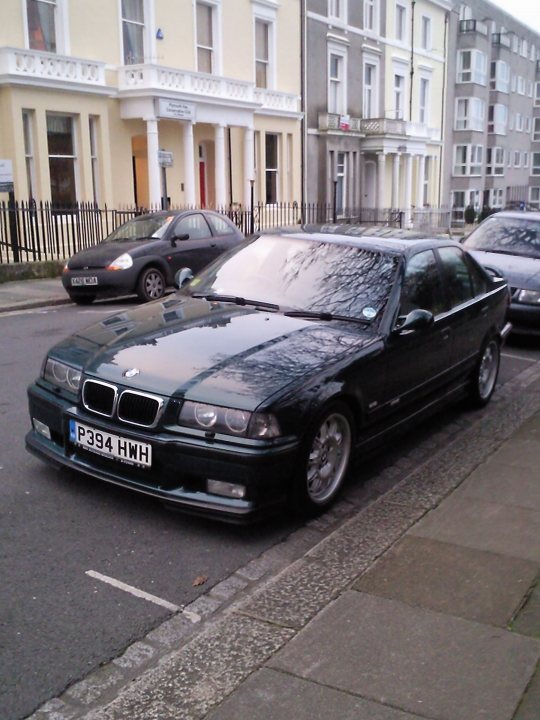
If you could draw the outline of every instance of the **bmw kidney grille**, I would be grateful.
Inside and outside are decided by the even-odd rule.
[[[92,380],[85,380],[83,387],[82,398],[85,409],[106,417],[112,417],[116,414],[117,418],[126,423],[143,427],[154,427],[157,423],[164,404],[161,398],[146,393],[129,390],[120,391],[116,386],[104,382]]]

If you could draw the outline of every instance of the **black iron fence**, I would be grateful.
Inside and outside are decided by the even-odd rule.
[[[49,203],[17,202],[12,204],[0,203],[0,264],[37,261],[65,260],[76,252],[100,241],[121,224],[146,210],[139,208],[117,209],[100,208],[91,203],[81,203],[68,209],[56,207]],[[398,227],[420,226],[424,229],[447,229],[449,225],[448,212],[435,210],[406,212],[390,209],[358,208],[346,208],[338,211],[332,204],[313,203],[301,204],[295,202],[266,205],[259,203],[250,209],[234,206],[217,209],[232,219],[244,234],[248,235],[273,228],[307,224],[352,223]]]

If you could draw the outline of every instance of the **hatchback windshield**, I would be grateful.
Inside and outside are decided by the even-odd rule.
[[[152,237],[159,238],[163,236],[174,216],[160,215],[153,215],[144,217],[134,218],[123,224],[109,235],[104,241],[108,243],[129,240],[147,239]]]
[[[191,283],[189,291],[198,294],[229,296],[278,305],[282,309],[300,310],[318,313],[326,313],[370,321],[379,316],[388,298],[400,256],[376,251],[338,242],[327,242],[299,237],[263,236],[212,265]]]
[[[464,244],[468,249],[511,254],[534,258],[540,258],[540,221],[527,218],[500,217],[496,215],[489,218],[478,227],[466,240]]]

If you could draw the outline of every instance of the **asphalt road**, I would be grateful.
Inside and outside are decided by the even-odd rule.
[[[120,300],[83,308],[73,306],[0,315],[0,371],[2,375],[0,453],[0,705],[2,718],[18,720],[97,666],[110,659],[172,614],[172,610],[105,583],[88,573],[95,572],[177,606],[187,605],[215,584],[288,535],[298,523],[284,515],[253,527],[238,528],[190,517],[164,509],[158,502],[75,474],[52,470],[24,450],[24,436],[29,426],[26,403],[26,386],[37,374],[49,345],[105,314],[124,307]],[[540,345],[513,342],[504,349],[500,384],[540,359]],[[417,433],[401,440],[388,457],[388,464],[416,443]],[[449,411],[420,432],[427,433],[450,421],[458,410]],[[194,586],[195,578],[208,577],[204,584]]]

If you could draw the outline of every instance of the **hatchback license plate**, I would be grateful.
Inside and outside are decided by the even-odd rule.
[[[71,286],[98,285],[98,280],[97,276],[85,276],[81,277],[71,277]]]
[[[103,456],[112,458],[128,464],[143,467],[151,467],[152,457],[152,448],[151,444],[105,432],[70,419],[69,424],[69,436],[71,442],[85,449]]]

